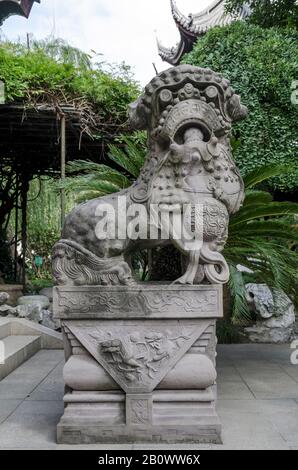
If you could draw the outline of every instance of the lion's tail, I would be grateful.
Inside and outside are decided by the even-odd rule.
[[[59,284],[86,285],[114,285],[121,284],[125,285],[132,283],[132,276],[130,268],[122,256],[107,258],[100,258],[88,250],[72,240],[66,240],[62,239],[54,246],[52,258],[52,265],[53,275],[58,285]]]
[[[200,256],[201,259],[205,264],[204,268],[207,279],[212,283],[220,284],[224,284],[228,282],[230,274],[229,267],[224,257],[221,253],[214,251],[210,250],[208,246],[204,244],[201,251]]]

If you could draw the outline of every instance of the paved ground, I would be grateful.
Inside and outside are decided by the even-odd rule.
[[[206,448],[225,449],[298,449],[298,366],[291,365],[290,360],[291,351],[289,346],[263,345],[234,345],[230,346],[218,346],[218,389],[219,393],[218,412],[223,424],[223,446],[147,446],[147,448],[172,449],[202,449]],[[69,446],[58,446],[55,442],[55,428],[63,411],[63,386],[62,379],[63,351],[41,351],[0,383],[0,449],[61,449],[78,448]],[[81,446],[79,448],[104,449],[108,450],[108,446]],[[123,449],[146,449],[146,446],[122,446]],[[119,446],[109,448],[119,449]]]

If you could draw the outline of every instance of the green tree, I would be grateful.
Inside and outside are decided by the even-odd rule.
[[[93,63],[92,56],[67,44],[64,40],[50,38],[42,41],[33,41],[29,51],[23,43],[0,42],[0,79],[5,83],[6,103],[21,102],[28,106],[41,102],[54,105],[58,103],[68,103],[75,104],[79,110],[84,108],[92,117],[94,122],[93,133],[100,137],[104,134],[113,136],[118,127],[122,128],[127,120],[127,107],[129,103],[135,100],[139,93],[139,85],[134,80],[129,67],[124,64],[117,66],[109,66],[103,62]]]
[[[245,2],[242,0],[226,0],[226,5],[227,11],[234,13],[238,13],[243,6],[244,3],[251,9],[251,14],[248,20],[250,22],[265,27],[279,26],[280,27],[289,26],[298,28],[298,4],[296,0],[246,0]]]
[[[191,52],[183,57],[183,62],[203,67],[208,67],[221,73],[230,80],[237,93],[241,94],[242,102],[249,107],[249,118],[233,126],[232,142],[234,149],[234,156],[241,170],[244,175],[258,167],[270,164],[288,164],[297,161],[298,147],[298,106],[291,103],[291,88],[293,81],[298,80],[298,31],[294,29],[263,28],[243,22],[236,22],[229,26],[214,28],[198,41]],[[295,170],[290,174],[280,176],[270,180],[270,189],[288,192],[293,192],[297,190],[298,184],[297,164]]]

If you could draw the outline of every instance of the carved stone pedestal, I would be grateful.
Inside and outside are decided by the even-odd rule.
[[[215,409],[216,399],[216,380],[215,357],[216,340],[215,331],[216,319],[222,316],[222,287],[218,285],[170,286],[162,284],[143,284],[132,287],[121,286],[56,287],[54,295],[54,311],[56,319],[61,319],[64,335],[66,359],[64,378],[66,387],[65,402],[65,411],[58,426],[58,442],[66,444],[161,442],[175,442],[221,443],[221,426]]]

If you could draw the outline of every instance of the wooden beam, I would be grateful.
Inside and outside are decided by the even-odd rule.
[[[23,175],[23,178],[21,192],[21,203],[22,221],[22,225],[21,229],[22,235],[22,283],[25,294],[26,284],[26,262],[27,240],[27,203],[29,187],[29,182],[27,176]]]
[[[66,122],[65,115],[62,115],[61,118],[61,182],[63,183],[65,179],[66,175]],[[66,202],[65,195],[65,191],[62,187],[61,190],[61,229],[63,228],[65,217],[65,213],[66,207],[65,209]]]

